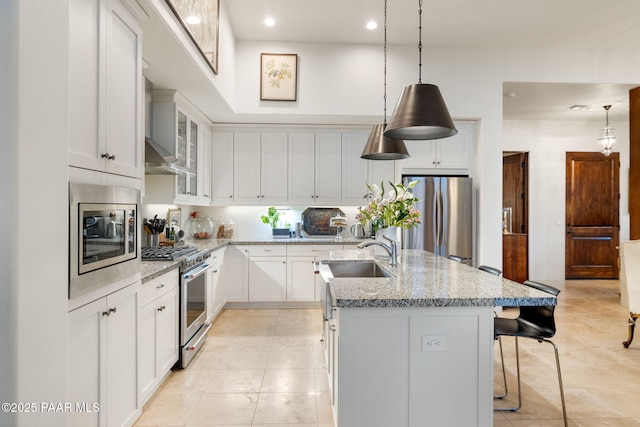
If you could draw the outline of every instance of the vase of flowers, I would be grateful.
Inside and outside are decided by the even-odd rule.
[[[401,183],[393,183],[389,182],[390,187],[388,191],[385,191],[385,186],[383,181],[380,186],[367,183],[368,193],[364,196],[370,200],[368,205],[358,208],[359,212],[356,216],[357,221],[364,225],[369,223],[373,226],[373,230],[377,235],[381,230],[396,227],[395,231],[387,231],[397,236],[398,229],[406,229],[417,226],[420,223],[421,213],[414,205],[418,200],[411,191],[419,181],[411,181],[406,186]]]

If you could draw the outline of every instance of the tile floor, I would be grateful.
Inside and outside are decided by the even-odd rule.
[[[327,427],[333,426],[327,383],[321,347],[321,315],[319,309],[254,310],[225,310],[213,325],[206,345],[186,370],[173,372],[165,383],[145,407],[142,415],[135,426],[182,426]],[[554,340],[558,344],[570,427],[623,427],[640,426],[640,335],[628,350],[620,345],[627,337],[627,311],[619,303],[617,281],[592,280],[587,281],[547,282],[562,289],[556,314],[558,333]],[[518,412],[494,412],[494,427],[563,427],[553,352],[551,345],[530,340],[520,340],[523,406]],[[512,338],[504,341],[510,388],[515,391],[515,364]],[[500,389],[499,364],[495,364],[495,389]],[[507,310],[503,315],[516,315],[516,310]]]

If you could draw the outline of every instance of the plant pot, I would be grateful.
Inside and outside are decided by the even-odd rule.
[[[272,234],[273,238],[288,238],[290,237],[290,233],[289,228],[273,228],[272,230]]]

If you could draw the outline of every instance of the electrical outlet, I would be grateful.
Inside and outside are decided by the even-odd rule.
[[[422,351],[425,352],[446,351],[447,347],[447,336],[422,336]]]

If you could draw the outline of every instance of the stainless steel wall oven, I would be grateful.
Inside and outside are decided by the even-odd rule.
[[[138,210],[140,205],[140,193],[137,189],[70,182],[69,187],[69,252],[69,298],[77,297],[99,288],[134,275],[140,271]]]

